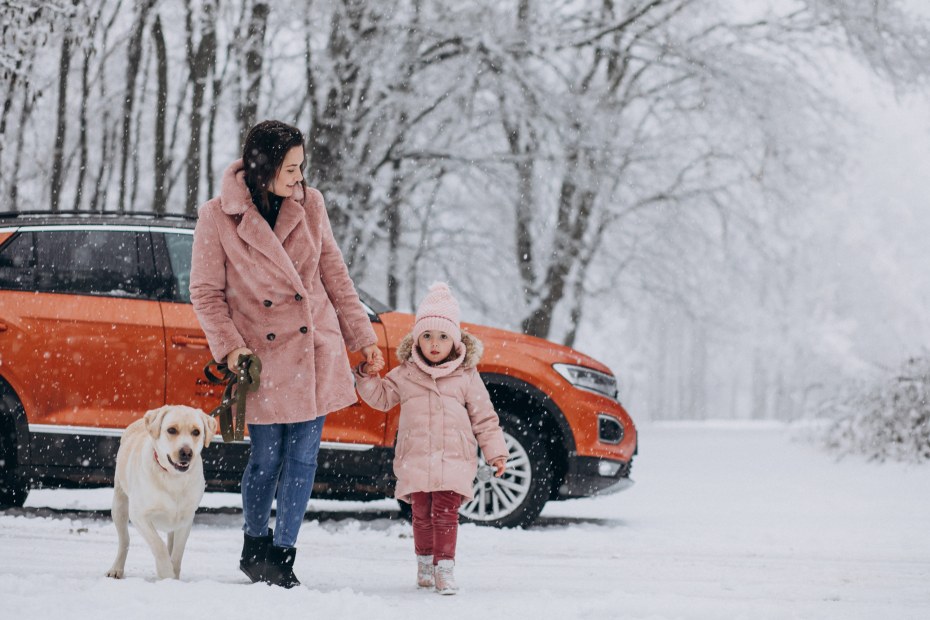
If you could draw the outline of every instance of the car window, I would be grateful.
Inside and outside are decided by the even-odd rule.
[[[171,274],[170,278],[173,291],[169,294],[174,301],[190,303],[190,293],[189,288],[192,251],[193,235],[189,234],[174,233],[166,232],[164,238],[171,268]]]
[[[90,229],[86,230],[46,230],[22,231],[0,249],[0,288],[32,291],[124,297],[141,297],[146,295],[145,275],[153,270],[151,254],[145,234],[135,231]]]
[[[25,290],[32,290],[32,284],[34,277],[36,261],[31,231],[12,237],[0,250],[0,289]]]

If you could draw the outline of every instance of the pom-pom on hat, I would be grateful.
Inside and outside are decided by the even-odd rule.
[[[457,346],[461,341],[461,331],[459,323],[460,311],[459,304],[452,294],[447,284],[443,282],[436,282],[430,286],[429,291],[418,307],[416,314],[416,320],[413,331],[415,343],[423,333],[430,330],[443,331],[451,336]]]

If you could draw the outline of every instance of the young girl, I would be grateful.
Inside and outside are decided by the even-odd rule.
[[[312,490],[325,415],[357,402],[346,348],[363,351],[369,363],[382,359],[367,312],[360,302],[332,233],[321,193],[303,184],[304,138],[299,129],[278,121],[263,121],[250,130],[244,144],[242,157],[226,168],[219,196],[201,206],[194,236],[190,288],[192,303],[215,359],[235,369],[240,357],[254,352],[262,362],[260,389],[248,396],[245,414],[252,447],[241,483],[245,535],[239,567],[250,579],[288,588],[301,584],[293,571],[296,541]],[[268,528],[273,500],[277,500],[274,532]]]
[[[397,349],[397,356],[402,363],[381,379],[377,373],[384,368],[383,358],[364,362],[355,370],[358,394],[372,407],[386,411],[401,402],[401,409],[394,465],[397,482],[395,497],[412,505],[415,550],[418,562],[417,587],[433,587],[442,594],[454,594],[457,590],[453,573],[459,509],[463,499],[472,499],[477,466],[477,446],[481,447],[486,459],[496,469],[495,476],[503,476],[508,453],[496,413],[476,368],[483,348],[479,339],[461,332],[459,324],[459,306],[445,283],[435,283],[419,306],[413,331],[402,340]]]

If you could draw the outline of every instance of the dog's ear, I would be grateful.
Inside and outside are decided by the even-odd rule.
[[[201,411],[200,413],[204,426],[204,448],[210,445],[217,430],[215,418]]]
[[[154,439],[158,439],[160,434],[161,426],[163,418],[169,409],[168,405],[158,409],[150,410],[144,415],[145,425],[147,430]]]

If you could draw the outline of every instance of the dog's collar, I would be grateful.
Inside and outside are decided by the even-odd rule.
[[[156,463],[159,467],[166,472],[168,472],[168,471],[160,462],[158,458],[157,452],[158,451],[153,449],[153,453],[154,459]]]

